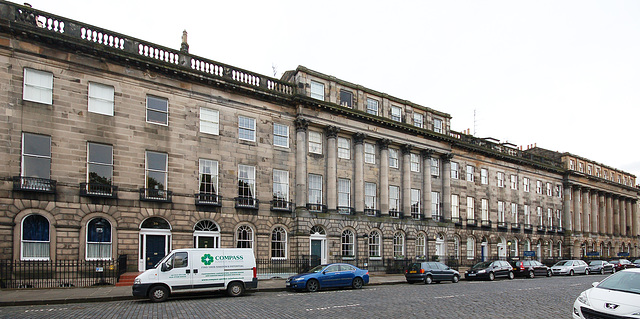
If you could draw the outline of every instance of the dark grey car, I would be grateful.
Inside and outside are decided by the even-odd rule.
[[[405,272],[405,277],[408,283],[423,282],[426,284],[431,284],[432,282],[451,281],[454,283],[458,282],[460,278],[459,272],[439,262],[418,262],[416,263],[412,263]]]
[[[615,273],[615,269],[614,265],[609,263],[609,262],[602,260],[594,260],[589,262],[589,273],[594,274],[603,274],[608,272]]]

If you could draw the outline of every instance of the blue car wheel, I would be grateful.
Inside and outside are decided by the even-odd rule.
[[[314,279],[311,279],[307,281],[306,286],[306,290],[310,292],[314,292],[318,291],[319,287],[319,283],[318,281]]]

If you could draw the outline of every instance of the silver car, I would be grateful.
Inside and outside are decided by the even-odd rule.
[[[551,267],[554,276],[559,275],[567,275],[572,276],[575,274],[582,274],[589,275],[589,270],[588,266],[585,261],[579,260],[561,260]]]

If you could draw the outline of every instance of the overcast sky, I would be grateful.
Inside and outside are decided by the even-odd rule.
[[[452,129],[458,131],[469,129],[476,137],[490,137],[524,146],[532,144],[555,151],[568,152],[626,171],[640,177],[640,40],[640,1],[475,1],[375,1],[277,1],[146,1],[26,0],[35,8],[176,49],[180,48],[182,31],[187,29],[190,53],[273,77],[275,68],[279,78],[284,71],[295,69],[299,65],[452,115]]]

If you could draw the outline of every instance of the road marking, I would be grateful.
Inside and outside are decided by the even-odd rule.
[[[316,311],[327,310],[338,309],[342,308],[357,307],[361,305],[359,304],[350,304],[348,305],[340,305],[324,307],[312,308],[307,308],[306,311]]]
[[[25,310],[25,313],[34,312],[48,312],[57,311],[68,310],[68,308],[49,308],[47,309],[38,309],[40,310],[33,309]]]
[[[444,299],[453,298],[462,297],[465,295],[450,295],[446,296],[442,296],[434,297],[434,299]]]

